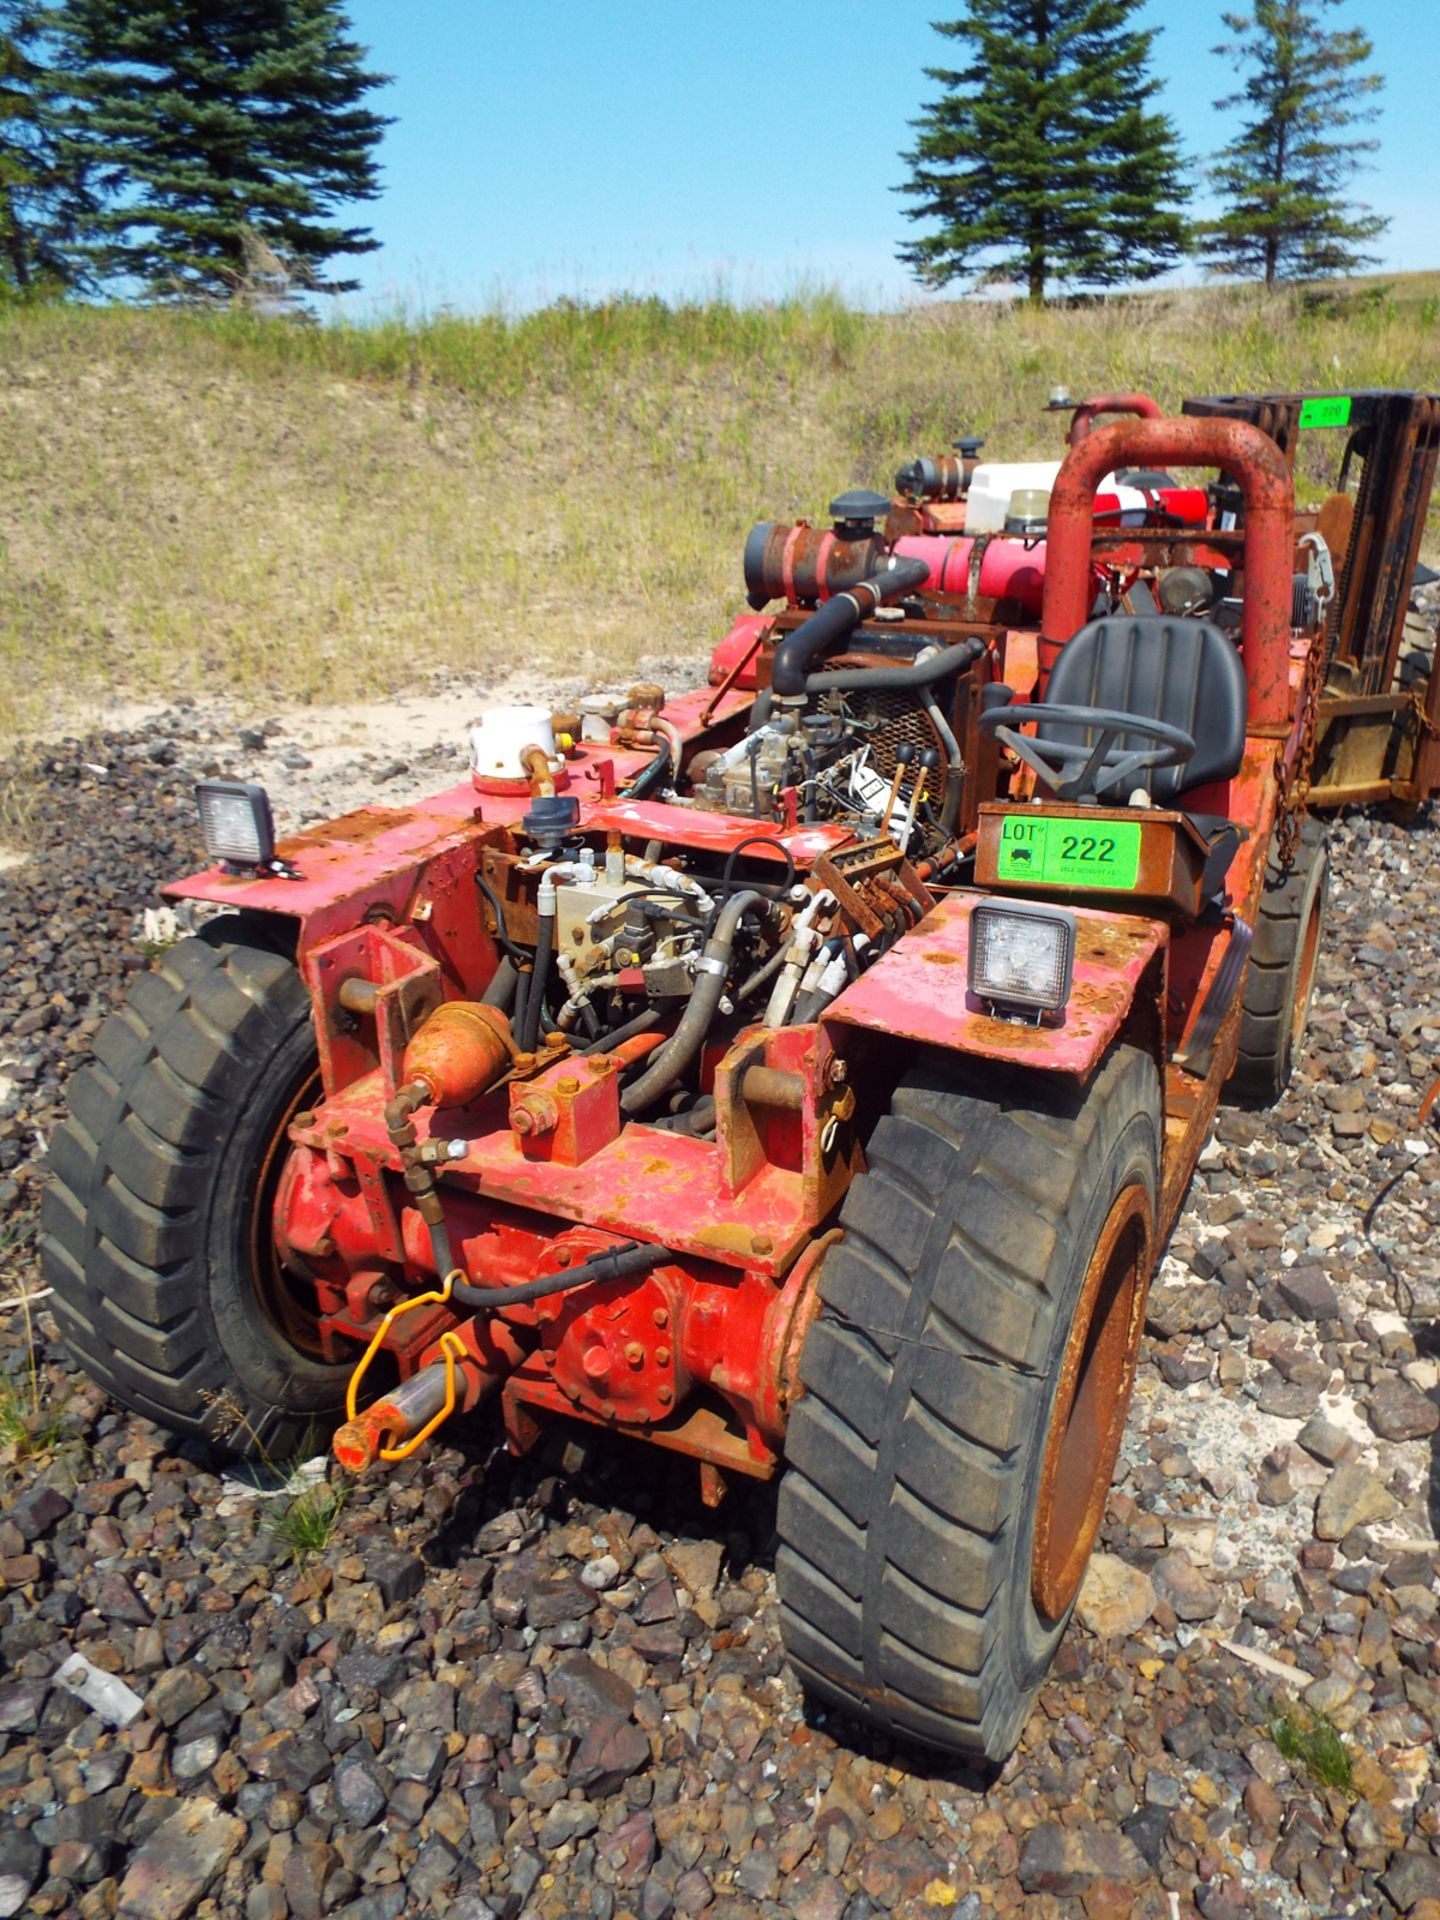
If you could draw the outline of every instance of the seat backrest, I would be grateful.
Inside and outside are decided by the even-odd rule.
[[[1155,770],[1137,777],[1157,803],[1168,804],[1182,793],[1215,780],[1230,778],[1240,769],[1245,747],[1247,703],[1244,669],[1233,641],[1216,625],[1192,619],[1119,615],[1091,620],[1061,648],[1047,686],[1046,703],[1112,709],[1178,726],[1196,739],[1196,754],[1185,766]],[[1086,742],[1086,729],[1041,721],[1040,736],[1070,742]],[[1141,735],[1126,735],[1117,745],[1137,748],[1147,744]]]

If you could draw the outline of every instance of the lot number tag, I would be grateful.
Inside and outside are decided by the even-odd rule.
[[[1142,829],[1139,822],[1017,814],[1003,817],[997,876],[1001,881],[1120,890],[1132,890],[1138,882]]]
[[[1347,425],[1351,419],[1352,396],[1321,396],[1302,401],[1299,424],[1302,429],[1321,428],[1335,428]]]

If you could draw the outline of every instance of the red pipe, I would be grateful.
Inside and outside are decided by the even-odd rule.
[[[1081,403],[1072,416],[1068,439],[1071,446],[1076,445],[1092,431],[1097,416],[1109,413],[1133,415],[1148,419],[1161,419],[1163,415],[1159,404],[1148,394],[1137,392],[1121,392],[1094,396]]]
[[[1087,620],[1090,608],[1094,495],[1099,480],[1119,466],[1170,463],[1220,468],[1239,482],[1245,509],[1242,651],[1249,689],[1249,732],[1284,732],[1290,720],[1289,651],[1294,538],[1292,478],[1277,445],[1257,428],[1240,420],[1183,417],[1124,421],[1090,432],[1070,449],[1051,492],[1041,641],[1053,648],[1069,639]]]

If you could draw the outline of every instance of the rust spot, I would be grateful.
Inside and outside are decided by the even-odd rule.
[[[336,845],[363,845],[398,827],[407,824],[416,817],[413,809],[393,809],[367,808],[315,826],[290,836],[278,843],[277,851],[287,855],[295,850]]]
[[[951,966],[963,964],[961,955],[942,949],[933,949],[923,952],[919,957],[923,963],[938,966]]]
[[[695,1244],[748,1256],[753,1250],[753,1240],[751,1228],[742,1224],[733,1222],[718,1222],[700,1229],[694,1236]]]

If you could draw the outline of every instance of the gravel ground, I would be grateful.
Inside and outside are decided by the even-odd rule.
[[[1035,1920],[1300,1920],[1303,1915],[1440,1919],[1440,1690],[1434,1437],[1440,1421],[1440,1135],[1419,1130],[1418,1104],[1440,1061],[1437,823],[1358,814],[1335,826],[1331,933],[1302,1070],[1270,1114],[1223,1113],[1160,1274],[1122,1468],[1082,1608],[1018,1752],[995,1781],[952,1770],[806,1707],[778,1649],[772,1566],[774,1493],[742,1491],[711,1515],[684,1464],[609,1437],[509,1462],[483,1423],[420,1460],[347,1489],[322,1549],[295,1560],[287,1492],[228,1478],[222,1462],[118,1411],[69,1367],[40,1301],[0,1308],[8,1439],[0,1461],[0,1915],[393,1919],[403,1915],[849,1920],[1021,1914]],[[265,777],[291,826],[368,797],[434,789],[460,771],[453,744],[479,690],[446,688],[457,722],[433,747],[324,748],[319,720],[241,731],[223,707],[181,707],[117,734],[47,744],[8,770],[5,840],[45,850],[0,874],[0,1196],[6,1293],[37,1286],[31,1243],[46,1142],[99,1020],[166,928],[146,919],[158,882],[196,857],[189,784],[199,769]],[[92,1707],[56,1681],[72,1652],[135,1695]],[[1315,1710],[1336,1729],[1336,1764],[1294,1751]],[[30,1319],[42,1413],[30,1420]],[[326,1512],[323,1485],[300,1508]]]

